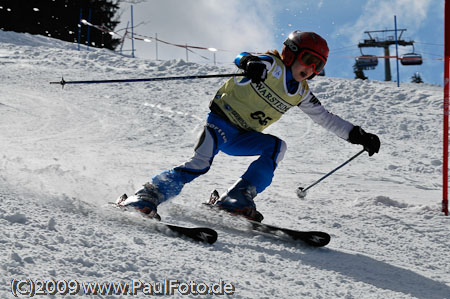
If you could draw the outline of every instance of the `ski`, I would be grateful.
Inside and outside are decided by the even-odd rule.
[[[217,211],[222,211],[229,215],[236,216],[246,220],[250,225],[251,231],[264,235],[279,238],[283,236],[290,240],[295,241],[299,241],[305,244],[315,247],[321,247],[325,246],[329,243],[331,238],[329,234],[321,231],[306,231],[290,229],[251,220],[241,215],[235,214],[219,208],[213,204],[209,203],[204,203],[204,205],[208,207]]]
[[[158,225],[164,225],[172,231],[180,235],[180,236],[184,236],[189,238],[195,241],[202,242],[210,244],[214,244],[217,240],[218,236],[217,232],[213,229],[206,227],[189,227],[171,224],[163,222],[159,222]]]
[[[154,225],[154,230],[159,232],[166,233],[167,229],[175,234],[175,236],[182,237],[186,237],[195,241],[204,243],[213,244],[217,241],[218,233],[213,229],[206,227],[190,227],[173,224],[162,221],[158,221],[155,219],[150,219]],[[128,207],[121,206],[115,203],[109,203],[114,207],[123,210],[128,210]]]
[[[252,224],[252,230],[266,234],[277,236],[281,234],[285,235],[289,238],[295,241],[301,241],[311,246],[316,247],[322,247],[327,245],[330,241],[330,235],[324,232],[318,231],[303,231],[290,229],[267,224],[254,221],[246,219]]]

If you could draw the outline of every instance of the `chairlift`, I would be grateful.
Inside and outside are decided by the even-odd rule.
[[[414,53],[407,53],[401,56],[401,60],[400,60],[402,65],[407,65],[405,66],[412,65],[420,65],[423,63],[422,56],[423,55],[419,54],[412,52]]]
[[[375,69],[375,68],[378,64],[378,59],[376,56],[372,55],[364,55],[355,58],[356,64],[356,65],[358,68],[366,70],[371,69]]]
[[[414,45],[412,45],[413,47],[413,52],[409,53],[407,53],[401,56],[400,61],[402,65],[407,65],[405,66],[412,65],[420,65],[423,63],[422,56],[421,54],[415,53],[414,49]]]

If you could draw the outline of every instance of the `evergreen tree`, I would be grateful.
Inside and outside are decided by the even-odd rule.
[[[419,73],[415,73],[411,78],[411,82],[414,83],[423,83],[423,81]]]
[[[0,0],[0,29],[7,31],[26,32],[32,34],[38,34],[51,37],[70,42],[77,42],[80,17],[80,10],[82,14],[82,18],[88,20],[89,16],[89,8],[91,11],[91,19],[90,23],[108,28],[112,30],[116,27],[119,22],[115,15],[119,7],[120,0]],[[120,43],[120,39],[115,39],[108,33],[91,27],[90,32],[90,46],[114,50]],[[87,44],[88,30],[83,24],[81,34],[81,43]]]

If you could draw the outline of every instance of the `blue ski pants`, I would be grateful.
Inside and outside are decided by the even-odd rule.
[[[258,193],[262,192],[265,188],[271,184],[275,169],[284,156],[286,149],[286,143],[277,137],[272,135],[254,131],[242,131],[226,120],[211,112],[207,116],[207,122],[195,148],[194,154],[190,160],[183,164],[170,170],[166,170],[152,178],[152,183],[155,184],[163,195],[165,201],[179,194],[185,184],[190,182],[199,176],[205,174],[210,168],[216,154],[220,151],[232,156],[260,156],[256,160],[252,162],[242,177],[256,187]]]

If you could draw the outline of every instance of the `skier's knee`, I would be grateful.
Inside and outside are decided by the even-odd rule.
[[[283,140],[279,139],[278,153],[275,161],[277,165],[283,160],[285,153],[287,149],[287,144]]]
[[[212,163],[212,158],[210,157],[204,156],[196,152],[192,158],[187,162],[183,164],[182,168],[204,174],[205,173],[209,170]]]

